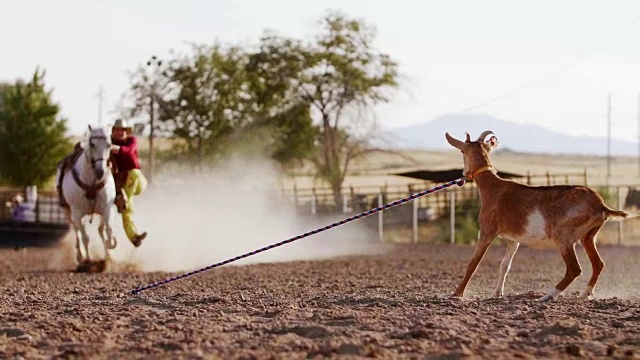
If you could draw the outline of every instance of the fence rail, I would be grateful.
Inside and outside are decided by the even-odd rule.
[[[461,228],[474,226],[467,223],[478,220],[468,215],[479,209],[479,190],[473,182],[468,182],[465,186],[446,189],[381,212],[377,216],[377,220],[366,220],[368,226],[377,228],[379,241],[389,240],[389,235],[400,229],[404,231],[404,239],[410,238],[414,242],[420,241],[426,237],[421,232],[431,233],[437,231],[444,234],[452,242],[460,241],[456,237]],[[336,199],[329,189],[296,189],[288,194],[289,201],[295,204],[299,214],[310,216],[334,215],[338,213],[348,215],[356,214],[437,185],[426,182],[422,184],[411,184],[405,187],[350,187]],[[598,191],[608,205],[614,208],[625,209],[632,212],[638,212],[640,208],[640,185],[627,185],[625,186],[591,186],[594,190]],[[609,222],[603,230],[610,242],[625,243],[625,236],[640,244],[640,226],[636,222],[625,231],[623,222]],[[556,175],[544,176],[543,185],[571,184],[570,174]],[[586,173],[581,177],[575,177],[581,182],[586,180]],[[528,183],[536,185],[532,178]],[[433,229],[423,229],[431,225]],[[471,241],[469,238],[462,241]],[[474,239],[477,234],[472,234]],[[468,233],[463,235],[469,237]]]

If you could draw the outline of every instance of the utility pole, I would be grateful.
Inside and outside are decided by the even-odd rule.
[[[101,84],[97,93],[98,103],[98,119],[97,117],[98,122],[98,126],[102,126],[103,105],[104,97],[104,92],[103,87]]]
[[[638,140],[638,154],[637,158],[638,164],[638,176],[640,176],[640,91],[637,95],[637,114],[638,128],[637,132]]]
[[[608,187],[611,174],[611,122],[612,104],[611,95],[609,92],[608,97],[607,120],[607,177],[606,182]]]
[[[147,66],[151,68],[152,74],[151,73],[150,95],[149,93],[150,101],[150,109],[149,113],[150,117],[149,148],[149,163],[148,180],[151,184],[154,175],[155,159],[154,137],[155,121],[155,116],[156,88],[157,74],[162,62],[154,55],[147,62]]]

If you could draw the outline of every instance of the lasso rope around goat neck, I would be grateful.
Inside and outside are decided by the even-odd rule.
[[[430,189],[415,193],[409,196],[378,207],[366,211],[348,218],[294,237],[247,253],[235,257],[224,261],[220,262],[189,272],[141,287],[132,290],[131,294],[136,295],[143,291],[153,288],[197,274],[254,255],[304,238],[330,229],[347,223],[376,213],[401,204],[408,202],[417,198],[446,188],[455,185],[462,186],[470,178],[466,175],[465,177],[454,180]]]

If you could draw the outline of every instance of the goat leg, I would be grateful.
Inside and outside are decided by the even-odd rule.
[[[520,244],[517,242],[509,240],[507,246],[504,256],[500,264],[500,274],[494,292],[494,297],[499,298],[503,297],[505,280],[507,275],[509,271],[515,254],[518,249]]]
[[[538,299],[538,301],[543,302],[554,300],[574,281],[574,279],[581,275],[582,270],[577,258],[575,250],[575,244],[572,244],[561,250],[561,254],[566,266],[566,273],[562,280],[544,296]]]
[[[584,238],[582,243],[585,251],[590,260],[592,267],[592,275],[584,291],[579,296],[580,299],[591,299],[593,296],[593,292],[600,275],[604,269],[605,265],[597,250],[595,243],[595,237],[601,227],[599,226],[590,231]]]
[[[473,255],[471,259],[468,264],[463,280],[457,288],[452,296],[455,297],[462,297],[468,283],[475,272],[480,262],[483,258],[488,248],[495,236],[493,232],[489,233],[481,230],[480,233],[477,244],[476,244]]]

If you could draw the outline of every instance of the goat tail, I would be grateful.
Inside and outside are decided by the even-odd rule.
[[[622,220],[628,218],[638,217],[640,215],[637,215],[631,214],[621,210],[614,210],[605,206],[603,213],[605,219],[618,220]]]

